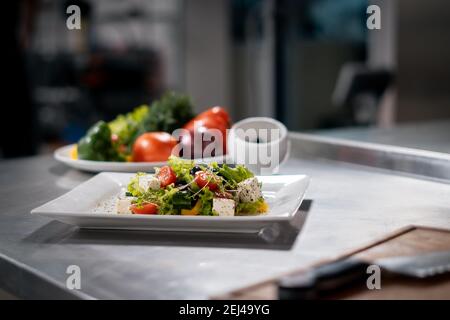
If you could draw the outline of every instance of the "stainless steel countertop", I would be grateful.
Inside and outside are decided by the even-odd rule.
[[[437,152],[450,153],[450,120],[445,120],[415,123],[407,123],[388,128],[369,128],[365,127],[357,128],[350,128],[327,130],[315,131],[314,133],[324,136],[351,140],[364,142],[368,142],[395,146],[412,148]]]
[[[0,285],[17,295],[27,298],[114,298],[202,299],[264,279],[300,266],[304,266],[322,258],[330,258],[407,224],[416,224],[450,228],[450,184],[444,181],[422,179],[386,170],[330,160],[301,154],[299,145],[293,144],[295,151],[281,170],[282,174],[308,174],[313,178],[306,198],[311,206],[298,213],[298,227],[303,217],[308,216],[298,237],[295,229],[282,228],[281,236],[274,241],[255,236],[166,233],[150,232],[86,231],[45,218],[29,215],[30,210],[66,192],[92,175],[67,168],[47,156],[0,162]],[[69,291],[65,289],[66,269],[71,263],[81,267],[82,291]]]

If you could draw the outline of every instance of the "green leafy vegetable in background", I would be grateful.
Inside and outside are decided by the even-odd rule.
[[[123,161],[125,160],[117,151],[114,147],[111,141],[111,131],[107,123],[100,121],[90,128],[85,136],[79,140],[78,145],[78,156],[80,159],[100,161]]]
[[[108,124],[111,130],[111,133],[117,135],[119,145],[125,145],[127,148],[127,153],[131,153],[131,147],[134,141],[137,137],[138,131],[143,121],[149,113],[149,108],[146,104],[138,107],[131,112],[127,114],[123,115],[119,115],[112,121]]]
[[[177,94],[173,92],[165,93],[162,98],[153,102],[148,113],[143,120],[142,124],[139,131],[139,135],[145,132],[160,131],[171,133],[176,129],[182,128],[187,122],[193,118],[192,105],[190,98],[187,95]]]
[[[112,121],[108,123],[100,121],[93,125],[88,131],[85,136],[80,139],[77,146],[79,159],[99,161],[125,161],[127,155],[131,154],[131,148],[139,128],[143,120],[148,115],[148,106],[142,105],[131,112],[127,114],[118,116]],[[113,142],[112,139],[113,134],[117,136],[117,141]],[[119,150],[122,145],[126,149]]]
[[[186,123],[193,118],[192,105],[189,97],[185,95],[168,92],[160,99],[153,102],[150,108],[146,105],[141,105],[128,114],[118,115],[115,119],[108,123],[101,121],[94,125],[79,142],[78,147],[78,157],[81,159],[101,161],[124,161],[130,159],[134,142],[142,133],[149,132],[162,131],[171,133],[176,129],[183,127]]]

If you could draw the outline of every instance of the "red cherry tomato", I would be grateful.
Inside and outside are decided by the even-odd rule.
[[[213,175],[211,173],[204,171],[199,171],[195,173],[194,183],[195,182],[198,186],[200,188],[207,187],[212,191],[217,190],[218,187]]]
[[[157,214],[158,210],[158,206],[156,204],[152,203],[146,203],[141,205],[137,205],[135,204],[131,205],[130,210],[135,214]]]
[[[172,169],[172,168],[168,166],[165,166],[161,168],[160,169],[156,176],[160,182],[160,186],[163,188],[164,188],[171,184],[176,182],[176,175]]]
[[[166,161],[171,154],[173,149],[177,144],[177,140],[168,133],[164,132],[149,132],[141,135],[137,138],[133,145],[132,156],[132,160],[136,162],[145,162]]]

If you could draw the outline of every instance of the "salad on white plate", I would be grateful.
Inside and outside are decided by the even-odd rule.
[[[171,156],[166,167],[156,168],[155,175],[141,172],[132,177],[127,186],[126,190],[119,195],[115,201],[114,212],[118,214],[145,214],[195,216],[236,216],[265,214],[268,210],[268,206],[261,191],[261,184],[251,171],[244,166],[238,165],[233,168],[225,164],[220,165],[215,162],[207,164],[197,164],[193,161]]]

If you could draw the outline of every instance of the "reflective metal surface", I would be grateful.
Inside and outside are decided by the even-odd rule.
[[[313,178],[305,202],[294,226],[277,226],[258,235],[246,236],[207,234],[190,234],[147,232],[81,231],[74,227],[29,214],[31,209],[66,192],[91,176],[65,167],[48,157],[37,157],[0,163],[0,285],[15,294],[27,298],[69,297],[80,298],[145,298],[168,299],[206,298],[312,263],[318,259],[330,258],[407,224],[417,224],[450,228],[450,185],[444,170],[448,165],[446,157],[425,157],[419,152],[417,156],[382,150],[362,149],[344,144],[317,143],[310,135],[292,134],[293,150],[291,157],[281,169],[281,174],[307,174]],[[74,264],[81,268],[81,291],[70,291],[65,289],[67,267]],[[430,174],[439,181],[409,174]],[[416,169],[421,162],[425,169]]]
[[[442,180],[450,180],[450,154],[402,147],[350,140],[306,134],[292,133],[291,137],[295,143],[293,147],[294,152],[294,156],[301,157],[307,156],[333,160],[357,164],[403,173]]]
[[[372,143],[423,150],[431,151],[450,154],[450,120],[448,119],[430,121],[396,124],[395,126],[383,128],[377,127],[373,127],[369,128],[365,127],[344,128],[314,131],[314,133],[326,137],[332,137],[341,139]]]

